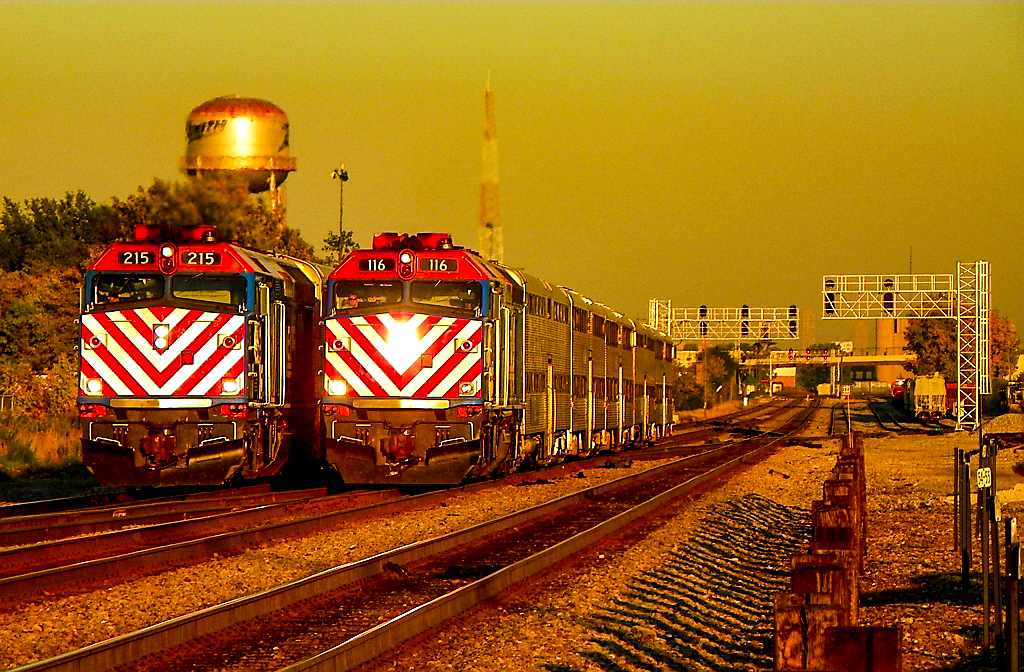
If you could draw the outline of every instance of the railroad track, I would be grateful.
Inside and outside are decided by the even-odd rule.
[[[236,664],[247,670],[351,669],[405,640],[430,629],[504,589],[539,572],[600,539],[627,526],[675,498],[756,457],[800,428],[816,409],[814,405],[794,415],[778,430],[779,436],[762,436],[712,448],[641,473],[605,484],[456,533],[405,546],[258,594],[211,608],[20,669],[24,670],[100,670],[120,666],[125,670],[219,669]],[[310,650],[321,650],[316,656],[307,657]],[[194,639],[203,636],[200,647]]]
[[[166,565],[199,562],[215,554],[229,554],[260,543],[313,533],[345,522],[432,505],[444,498],[448,490],[404,498],[397,490],[348,492],[328,497],[323,489],[272,493],[264,486],[158,499],[123,505],[23,516],[9,516],[0,520],[0,553],[0,602],[12,602],[40,593],[80,592],[123,580],[127,574],[150,573]],[[775,418],[793,407],[792,401],[730,415],[745,419],[730,427],[698,428],[663,439],[658,445],[644,449],[565,462],[552,467],[467,486],[473,490],[556,476],[566,471],[636,460],[653,460],[694,454],[703,448],[694,444]]]

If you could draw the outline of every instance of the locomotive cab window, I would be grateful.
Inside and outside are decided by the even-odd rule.
[[[398,304],[402,302],[403,287],[401,282],[383,282],[336,282],[334,292],[336,310],[352,310],[375,307]]]
[[[176,275],[172,278],[171,291],[173,298],[233,305],[246,305],[246,281],[243,276],[235,275],[214,275],[203,273],[198,274],[182,274]]]
[[[430,282],[413,282],[411,286],[410,297],[414,303],[451,308],[461,310],[476,311],[481,303],[481,288],[478,282],[462,282],[432,281]]]
[[[160,298],[164,292],[164,277],[157,274],[106,273],[98,275],[94,282],[94,292],[95,302],[100,304],[150,300]]]

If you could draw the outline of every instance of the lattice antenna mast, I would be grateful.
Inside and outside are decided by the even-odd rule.
[[[486,258],[503,264],[504,258],[504,247],[499,205],[497,135],[495,116],[494,96],[489,87],[489,81],[485,94],[485,109],[484,140],[482,152],[482,178],[480,220],[479,227],[480,253]]]

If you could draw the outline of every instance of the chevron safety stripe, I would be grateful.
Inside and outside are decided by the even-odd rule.
[[[85,314],[81,318],[81,353],[82,373],[79,392],[84,396],[157,396],[164,397],[217,395],[226,394],[236,396],[244,393],[245,316],[168,307],[153,308]],[[165,347],[159,348],[155,325],[166,325]],[[224,390],[224,380],[234,380],[234,390]],[[100,381],[101,389],[96,389],[96,383],[91,381]]]
[[[482,322],[474,319],[398,312],[327,320],[326,335],[325,389],[331,394],[332,382],[343,381],[345,393],[339,396],[426,398],[457,398],[478,397],[481,392],[482,360],[481,352]]]

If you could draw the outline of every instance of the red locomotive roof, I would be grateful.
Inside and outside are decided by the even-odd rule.
[[[171,273],[180,271],[193,272],[261,272],[280,277],[284,275],[273,257],[255,252],[231,243],[215,242],[213,226],[184,227],[170,231],[161,227],[137,226],[135,233],[135,242],[113,242],[88,268],[93,271],[142,272],[156,272]]]
[[[330,279],[385,279],[398,278],[404,280],[418,279],[487,280],[501,277],[498,271],[473,251],[453,245],[451,236],[446,233],[422,233],[414,235],[391,233],[375,234],[373,248],[368,250],[358,249],[351,252],[331,274]]]

